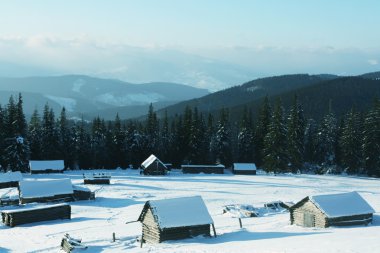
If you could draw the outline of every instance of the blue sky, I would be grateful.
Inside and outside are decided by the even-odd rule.
[[[17,0],[2,0],[0,4],[0,62],[20,63],[43,67],[53,66],[55,71],[68,72],[76,70],[72,63],[79,54],[86,58],[100,53],[93,48],[101,48],[101,54],[117,58],[116,48],[128,54],[131,47],[155,50],[171,50],[237,65],[250,69],[256,76],[296,72],[306,72],[310,73],[325,72],[340,74],[353,74],[378,70],[380,51],[380,35],[378,26],[380,22],[380,1],[372,0],[310,0],[306,1],[298,0],[264,0],[260,1],[250,0],[155,0],[102,0],[42,0],[25,1]],[[77,67],[77,72],[92,73],[106,71],[101,64],[89,60],[88,65],[99,65],[86,69]],[[60,65],[51,61],[58,57],[62,57]],[[29,60],[38,54],[38,60]],[[123,78],[128,79],[128,73]]]

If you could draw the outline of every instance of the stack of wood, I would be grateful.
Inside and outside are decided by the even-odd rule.
[[[87,246],[83,245],[81,239],[77,239],[72,237],[68,234],[65,234],[61,242],[61,246],[64,251],[69,253],[74,251],[76,249],[87,249]]]
[[[95,198],[95,192],[91,192],[91,190],[87,188],[83,187],[75,186],[73,187],[74,191],[74,195],[73,193],[74,200],[94,200]]]
[[[71,219],[71,206],[67,204],[58,204],[56,205],[46,206],[30,208],[23,209],[9,210],[5,210],[1,212],[2,218],[2,222],[6,225],[12,227],[18,225],[31,223],[36,222],[52,220],[61,219]]]
[[[85,173],[87,174],[83,174],[84,180],[84,184],[110,184],[110,180],[111,176],[109,173]]]
[[[8,206],[19,205],[19,200],[18,198],[14,198],[4,197],[5,198],[0,198],[0,206]]]

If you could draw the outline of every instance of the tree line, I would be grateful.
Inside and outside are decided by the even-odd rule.
[[[214,164],[219,163],[229,167],[235,162],[253,162],[268,172],[280,173],[289,172],[339,173],[344,172],[351,174],[366,174],[370,176],[380,176],[380,101],[376,99],[368,112],[359,112],[352,109],[344,116],[337,120],[331,105],[322,120],[305,119],[302,107],[296,96],[290,109],[286,113],[279,99],[272,105],[267,96],[263,101],[255,119],[249,108],[244,108],[239,122],[231,122],[228,109],[221,109],[218,115],[201,113],[195,108],[187,107],[182,114],[170,118],[166,115],[159,120],[151,104],[145,120],[134,120],[122,121],[117,114],[114,121],[109,121],[96,117],[90,122],[83,120],[69,120],[64,107],[56,118],[52,109],[46,104],[41,115],[36,109],[28,122],[24,114],[22,94],[18,98],[10,97],[8,104],[0,107],[0,164],[3,170],[28,171],[28,160],[64,160],[66,168],[75,169],[126,168],[130,167],[137,168],[151,153],[155,154],[163,161],[177,167],[183,164]]]

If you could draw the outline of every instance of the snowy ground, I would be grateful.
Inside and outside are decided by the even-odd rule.
[[[61,239],[65,233],[81,238],[89,248],[83,252],[220,252],[258,252],[262,253],[277,252],[309,252],[379,252],[380,246],[380,179],[333,176],[291,175],[275,176],[271,175],[241,176],[228,174],[222,175],[183,175],[179,172],[164,176],[141,176],[135,171],[111,170],[111,185],[95,185],[89,186],[96,194],[96,201],[80,201],[72,203],[72,219],[28,224],[12,228],[0,225],[0,252],[59,252]],[[357,190],[376,211],[373,225],[337,228],[306,228],[290,225],[288,213],[273,214],[262,217],[243,219],[243,229],[239,228],[238,220],[222,214],[223,206],[229,204],[250,204],[256,207],[262,207],[265,202],[280,200],[296,202],[307,195],[327,193],[338,193]],[[201,195],[215,223],[218,238],[200,237],[177,241],[171,241],[155,245],[145,244],[142,249],[136,239],[141,233],[141,223],[124,224],[137,219],[146,200],[194,195]],[[24,175],[25,178],[71,178],[72,182],[79,185],[83,183],[81,171],[49,175]],[[112,232],[116,232],[117,241],[112,243]],[[6,190],[0,190],[1,195]]]

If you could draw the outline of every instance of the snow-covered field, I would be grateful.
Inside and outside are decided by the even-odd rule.
[[[137,171],[111,170],[111,185],[90,185],[91,190],[96,191],[96,200],[72,202],[72,219],[36,223],[23,225],[12,228],[0,225],[0,252],[59,252],[61,239],[65,233],[82,240],[89,248],[83,252],[234,252],[293,252],[309,253],[316,252],[380,252],[380,179],[333,176],[295,175],[271,175],[241,176],[229,174],[219,175],[184,175],[179,172],[174,172],[167,176],[140,176]],[[366,226],[359,226],[335,228],[306,228],[290,225],[288,212],[269,214],[263,217],[243,219],[243,229],[239,227],[238,220],[222,213],[223,206],[230,204],[250,204],[256,207],[262,207],[266,202],[279,200],[296,202],[308,195],[328,193],[338,193],[357,190],[376,211],[373,224]],[[201,195],[214,221],[217,233],[217,238],[200,237],[176,241],[170,241],[160,244],[144,244],[142,249],[136,239],[141,233],[141,223],[124,224],[138,218],[144,203],[148,200],[194,195]],[[79,185],[83,183],[82,172],[74,171],[62,174],[42,175],[24,175],[24,178],[71,178],[72,182]],[[116,233],[117,242],[112,242],[112,232]],[[0,194],[5,193],[3,188]]]

